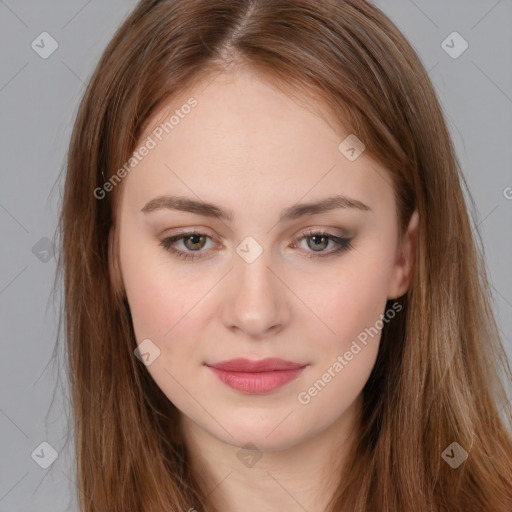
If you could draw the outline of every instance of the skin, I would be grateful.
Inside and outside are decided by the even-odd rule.
[[[223,511],[323,511],[336,486],[332,464],[340,464],[357,431],[363,388],[375,363],[381,334],[375,335],[307,405],[299,402],[298,395],[312,386],[350,347],[364,329],[375,325],[385,311],[386,301],[404,295],[411,280],[418,218],[415,211],[404,239],[400,245],[395,201],[389,173],[365,153],[351,162],[337,147],[350,132],[339,129],[248,70],[233,70],[172,100],[152,121],[181,106],[193,95],[199,103],[123,180],[117,225],[120,277],[111,261],[111,273],[123,284],[132,314],[137,343],[149,337],[161,353],[146,369],[178,411],[193,467],[215,507]],[[251,395],[228,388],[204,365],[236,357],[255,359],[274,357],[309,364],[299,377],[271,393]],[[144,213],[140,211],[150,199],[167,194],[208,201],[233,211],[235,220],[227,221],[170,209]],[[321,200],[337,193],[362,201],[371,211],[344,208],[279,223],[280,210],[293,205]],[[178,240],[173,247],[202,257],[182,261],[159,244],[164,238],[195,229],[211,238],[196,242]],[[316,251],[312,239],[300,235],[312,227],[339,236],[350,235],[352,248],[334,255],[335,242],[324,241]],[[236,253],[236,248],[248,235],[254,238],[264,251],[250,264]],[[250,468],[236,456],[247,442],[254,443],[261,458]],[[320,253],[333,255],[307,258]]]

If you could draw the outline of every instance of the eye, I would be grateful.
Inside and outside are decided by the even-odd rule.
[[[305,256],[309,258],[326,257],[346,251],[352,248],[351,241],[350,239],[337,236],[325,231],[307,231],[309,232],[302,233],[300,237],[295,240],[295,243],[302,240],[307,240],[307,247],[313,249],[313,253],[309,252]],[[335,247],[333,250],[326,252],[324,250],[329,243],[332,241]],[[312,243],[308,243],[310,239]]]
[[[313,251],[305,250],[307,258],[326,257],[346,251],[352,248],[350,239],[339,237],[325,231],[309,231],[304,233],[294,240],[293,247],[296,247],[297,242],[304,240],[308,240],[307,246]],[[212,238],[205,234],[193,231],[195,232],[186,232],[163,239],[160,243],[165,249],[182,259],[206,258],[199,253],[206,251],[201,251],[205,246],[206,240]],[[186,250],[176,248],[177,241],[182,241]],[[324,250],[329,244],[329,242],[333,242],[334,248],[329,251]],[[312,243],[308,243],[310,239]]]
[[[166,238],[160,243],[165,249],[183,259],[193,259],[201,256],[194,254],[204,247],[206,239],[211,238],[204,233],[194,232],[181,233],[181,234]],[[185,251],[175,248],[176,242],[182,240],[186,248],[192,252]]]

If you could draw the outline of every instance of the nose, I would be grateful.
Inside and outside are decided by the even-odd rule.
[[[256,260],[249,263],[242,258],[236,257],[234,263],[234,268],[229,274],[222,314],[222,320],[226,328],[236,333],[255,339],[262,340],[279,332],[289,323],[290,315],[290,306],[289,302],[291,293],[283,282],[283,277],[279,276],[279,272],[271,268],[269,259],[264,251]]]

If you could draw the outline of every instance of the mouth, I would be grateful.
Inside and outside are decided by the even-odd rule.
[[[275,390],[298,377],[309,364],[298,363],[275,358],[268,358],[256,361],[242,358],[234,359],[206,365],[222,382],[233,389],[251,394],[258,394],[267,393]]]

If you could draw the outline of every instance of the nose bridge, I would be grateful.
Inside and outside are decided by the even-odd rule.
[[[226,327],[239,329],[253,336],[263,334],[270,329],[285,322],[283,286],[272,271],[271,250],[266,250],[252,237],[247,237],[236,249],[237,255],[235,259],[229,296],[224,305],[224,319]]]

